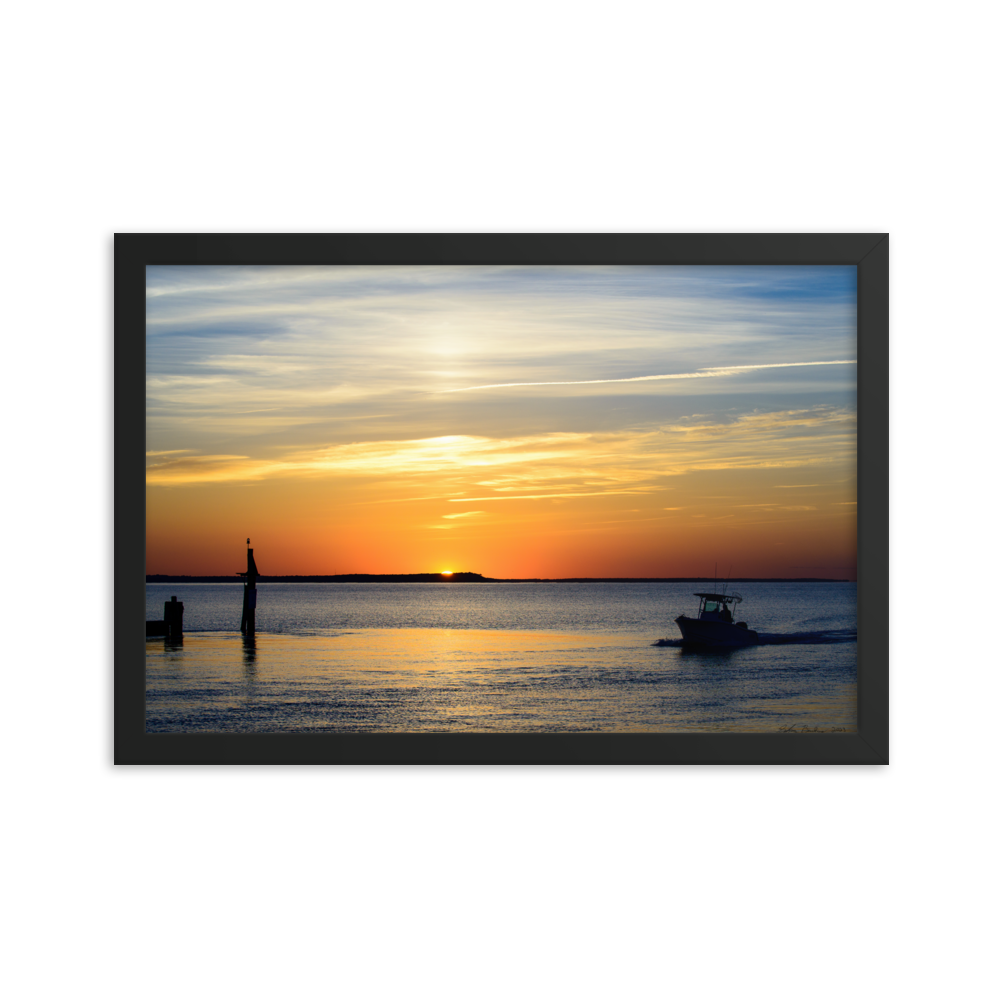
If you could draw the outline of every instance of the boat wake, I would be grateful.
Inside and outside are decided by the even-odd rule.
[[[779,644],[806,644],[811,645],[857,642],[857,631],[844,629],[824,631],[789,633],[758,633],[758,644],[774,645]]]
[[[857,632],[852,630],[830,630],[825,631],[786,633],[767,633],[759,632],[757,645],[779,645],[792,644],[813,645],[857,642]],[[680,638],[675,639],[658,639],[652,646],[680,647],[685,645],[685,641]]]

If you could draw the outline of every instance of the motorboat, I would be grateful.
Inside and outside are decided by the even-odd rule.
[[[743,600],[740,594],[694,593],[700,600],[697,619],[683,614],[674,619],[679,627],[685,644],[712,646],[743,646],[758,643],[758,632],[749,629],[746,622],[734,622],[730,605],[740,604]]]

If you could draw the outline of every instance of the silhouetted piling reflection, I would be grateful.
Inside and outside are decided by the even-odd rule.
[[[243,634],[242,639],[244,670],[245,675],[248,679],[256,677],[256,666],[257,652],[256,639],[255,634]]]
[[[256,636],[252,633],[242,635],[242,675],[240,681],[240,694],[245,704],[249,705],[256,700],[258,693],[258,678],[257,647]]]

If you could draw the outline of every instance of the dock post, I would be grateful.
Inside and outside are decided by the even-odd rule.
[[[183,631],[183,611],[184,607],[183,602],[178,602],[174,594],[169,602],[164,602],[164,623],[167,637],[182,637]]]

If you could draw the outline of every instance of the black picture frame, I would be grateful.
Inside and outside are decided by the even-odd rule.
[[[888,234],[124,234],[115,235],[115,600],[114,761],[123,764],[712,764],[888,764],[888,282]],[[145,409],[145,267],[154,264],[416,264],[842,264],[857,266],[858,326],[858,718],[857,733],[693,734],[360,734],[354,733],[146,734],[145,723],[145,553],[144,413]]]

